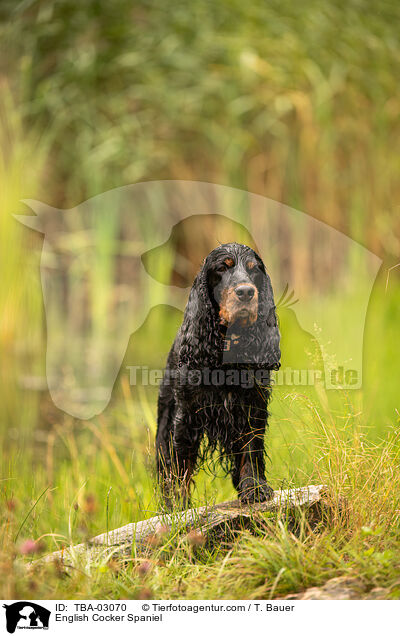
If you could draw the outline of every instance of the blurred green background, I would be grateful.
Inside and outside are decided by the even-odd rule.
[[[297,208],[349,235],[384,260],[368,308],[364,345],[364,392],[310,393],[284,387],[276,390],[270,439],[273,485],[310,480],[317,451],[307,433],[309,401],[338,415],[349,435],[362,414],[369,435],[379,438],[398,423],[398,327],[400,316],[400,267],[399,168],[400,98],[396,70],[400,63],[399,3],[362,0],[294,3],[287,0],[243,3],[232,0],[198,3],[115,0],[111,3],[89,0],[79,4],[72,0],[1,1],[0,8],[0,337],[1,356],[0,431],[3,459],[0,486],[9,510],[16,510],[18,537],[55,533],[76,538],[147,515],[156,507],[153,477],[155,390],[132,390],[125,375],[118,380],[112,405],[102,416],[83,423],[55,409],[44,381],[46,332],[38,266],[43,237],[17,224],[11,214],[26,212],[19,200],[34,197],[59,208],[68,208],[111,188],[139,181],[162,179],[189,179],[223,184],[257,193]],[[109,249],[145,251],[154,230],[150,219],[143,218],[143,242],[132,246],[125,231],[105,216],[98,235],[103,238],[103,258],[91,278],[87,297],[99,299],[98,314],[108,309],[101,303],[116,273]],[[176,312],[152,313],[135,342],[144,362],[162,365],[181,317]],[[202,475],[198,489],[220,499],[233,495],[229,480]],[[161,275],[175,284],[182,274],[164,254]],[[49,488],[21,528],[21,522],[44,489]],[[304,277],[312,270],[312,249],[305,257]]]

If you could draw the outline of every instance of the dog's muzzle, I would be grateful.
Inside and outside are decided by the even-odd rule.
[[[258,291],[254,284],[240,284],[222,291],[219,313],[222,325],[231,325],[238,322],[243,327],[256,323],[258,315]]]

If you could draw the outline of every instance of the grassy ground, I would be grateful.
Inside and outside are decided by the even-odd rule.
[[[360,418],[348,428],[350,417],[334,417],[312,404],[304,403],[304,419],[300,424],[301,434],[309,438],[314,451],[306,464],[297,463],[297,474],[292,483],[327,483],[333,513],[329,522],[317,531],[304,524],[299,536],[293,535],[281,520],[269,521],[265,531],[258,536],[242,535],[228,550],[224,545],[210,552],[201,548],[194,552],[189,538],[172,536],[145,559],[132,557],[128,562],[119,562],[106,550],[95,562],[77,561],[68,576],[63,576],[54,566],[46,565],[45,572],[26,574],[23,569],[21,553],[32,551],[31,538],[40,543],[45,550],[83,540],[90,535],[153,514],[155,506],[153,479],[148,468],[152,455],[152,445],[143,439],[135,444],[132,439],[132,426],[125,425],[113,430],[111,425],[94,424],[90,434],[70,429],[53,445],[66,444],[70,457],[54,466],[53,486],[39,498],[48,479],[54,450],[48,442],[46,466],[32,468],[22,453],[16,457],[8,480],[3,482],[4,522],[2,529],[2,598],[27,598],[136,598],[140,597],[169,598],[271,598],[319,584],[339,574],[352,574],[371,587],[384,586],[394,598],[400,593],[399,563],[399,441],[397,432],[390,429],[380,442],[371,442],[363,432]],[[223,500],[233,495],[230,485],[225,479],[211,479],[203,474],[197,480],[198,500]],[[284,443],[278,429],[271,432],[272,449]],[[128,443],[135,449],[135,460],[122,450]],[[277,464],[272,472],[284,475],[286,466]],[[101,441],[97,442],[96,430],[102,430]],[[344,507],[338,503],[343,496],[347,499]]]

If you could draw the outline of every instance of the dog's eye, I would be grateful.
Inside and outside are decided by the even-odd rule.
[[[228,257],[218,266],[216,270],[218,273],[222,273],[231,268],[234,266],[234,261],[232,258]]]

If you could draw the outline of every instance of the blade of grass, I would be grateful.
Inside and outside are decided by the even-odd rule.
[[[35,508],[38,503],[47,491],[49,490],[50,486],[47,486],[43,491],[38,498],[34,503],[30,509],[19,527],[19,528],[16,534],[14,541],[16,543],[21,532],[27,520]]]

